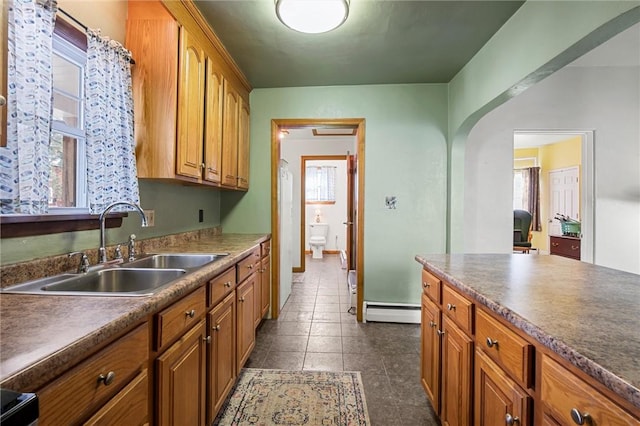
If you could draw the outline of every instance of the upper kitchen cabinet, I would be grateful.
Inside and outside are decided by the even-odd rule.
[[[248,98],[251,87],[191,1],[130,1],[126,43],[136,60],[133,70],[133,80],[136,148],[139,178],[171,180],[246,191],[248,187],[248,128],[249,119]]]

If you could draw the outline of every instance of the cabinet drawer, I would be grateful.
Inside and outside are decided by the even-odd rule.
[[[103,404],[128,382],[141,368],[147,362],[149,354],[148,333],[147,323],[145,323],[70,370],[58,379],[38,392],[40,407],[39,425],[56,424],[76,424],[84,418],[88,417],[99,405]]]
[[[522,384],[525,388],[531,388],[533,381],[533,359],[534,347],[532,345],[496,320],[482,310],[476,311],[476,341],[479,347],[496,362]]]
[[[259,269],[261,256],[260,253],[260,246],[256,246],[252,251],[247,257],[240,261],[237,265],[237,283],[241,283],[247,277],[251,274]]]
[[[441,295],[441,289],[442,285],[441,280],[436,277],[427,271],[423,269],[422,272],[422,285],[424,293],[431,298],[431,299],[438,304],[440,303]]]
[[[544,356],[541,365],[541,400],[545,406],[545,411],[549,410],[558,423],[568,425],[577,423],[572,418],[572,411],[584,416],[587,412],[592,421],[583,423],[598,426],[604,425],[621,426],[636,425],[640,423],[640,419],[633,417],[623,409],[607,398],[584,381],[576,376],[549,357]]]
[[[149,402],[148,398],[149,390],[147,370],[146,369],[135,378],[120,392],[114,397],[101,409],[84,424],[86,426],[117,425],[121,425],[125,424],[133,426],[138,426],[148,424],[148,408]]]
[[[208,284],[209,295],[208,302],[208,307],[212,306],[233,290],[236,284],[236,271],[234,266],[223,273],[210,280]]]
[[[206,309],[205,290],[204,286],[200,288],[167,308],[156,315],[157,334],[156,339],[156,350],[159,350],[168,344],[198,322],[200,318],[204,315]]]
[[[271,242],[270,240],[261,243],[261,250],[262,258],[264,258],[270,254],[271,246]]]
[[[469,334],[473,334],[474,312],[474,304],[469,300],[446,285],[443,288],[443,302],[442,302],[445,314],[452,318],[459,326]]]

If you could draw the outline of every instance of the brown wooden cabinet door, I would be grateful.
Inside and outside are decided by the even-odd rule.
[[[178,98],[177,155],[176,174],[192,178],[200,179],[202,175],[203,133],[205,82],[205,65],[204,52],[198,42],[191,37],[185,28],[180,27],[180,52]]]
[[[118,425],[126,424],[133,426],[147,425],[149,421],[149,401],[148,397],[149,393],[149,385],[147,372],[146,368],[124,388],[87,421],[82,425],[87,426]]]
[[[245,281],[239,285],[236,292],[237,294],[237,371],[240,371],[248,358],[255,344],[255,319],[254,321],[255,297],[254,291],[257,274],[253,273]]]
[[[508,424],[507,417],[513,421],[509,424],[516,424],[520,426],[527,426],[531,424],[531,419],[530,411],[532,406],[531,397],[511,379],[481,350],[477,348],[475,358],[475,426],[490,426]]]
[[[224,85],[223,139],[222,152],[222,184],[226,186],[237,187],[238,147],[238,128],[240,97],[237,91],[227,81]]]
[[[441,338],[439,332],[441,329],[441,312],[436,304],[435,305],[424,292],[422,296],[421,359],[421,383],[428,397],[431,401],[434,411],[437,415],[440,411],[440,368]]]
[[[211,424],[225,400],[237,377],[236,362],[236,293],[231,293],[209,313],[209,330],[210,340],[208,361],[209,383],[208,417],[207,424]]]
[[[443,324],[442,379],[442,400],[441,421],[443,425],[452,426],[468,426],[471,422],[472,369],[473,341],[447,316],[443,315]]]
[[[205,320],[203,319],[165,352],[156,359],[157,387],[157,424],[170,426],[187,425],[205,425],[205,390],[206,373]]]
[[[269,310],[270,302],[271,283],[270,256],[264,257],[261,262],[261,283],[260,281],[261,289],[260,295],[261,297],[261,319],[265,316]]]
[[[204,158],[205,162],[204,179],[208,182],[221,183],[221,171],[223,135],[223,96],[224,78],[221,72],[220,67],[212,58],[206,57],[206,85],[205,108],[204,131]]]
[[[249,104],[244,99],[240,98],[239,120],[238,131],[238,151],[237,155],[238,161],[238,179],[237,184],[238,188],[247,189],[249,188],[249,152],[250,129],[249,131],[250,117]]]

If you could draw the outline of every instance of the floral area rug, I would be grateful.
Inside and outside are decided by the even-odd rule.
[[[243,369],[234,389],[213,424],[222,426],[237,425],[251,425],[264,426],[271,425],[348,426],[369,426],[370,422],[366,406],[363,387],[359,372],[296,371],[260,369]]]

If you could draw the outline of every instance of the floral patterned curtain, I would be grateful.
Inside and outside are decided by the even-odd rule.
[[[49,146],[52,111],[52,39],[57,8],[56,0],[15,0],[10,2],[8,13],[8,69],[7,146],[0,149],[0,214],[42,214],[48,211],[49,183]]]
[[[85,81],[85,113],[87,156],[87,179],[89,206],[92,213],[99,213],[107,206],[116,201],[126,201],[139,204],[139,194],[135,156],[135,144],[133,134],[133,107],[131,73],[130,65],[131,55],[119,42],[101,36],[98,30],[87,29],[88,42]]]

